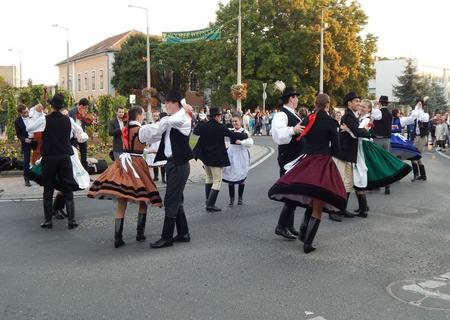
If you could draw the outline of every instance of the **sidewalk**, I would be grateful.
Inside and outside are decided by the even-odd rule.
[[[22,172],[11,172],[7,175],[0,175],[0,189],[3,189],[3,192],[0,192],[0,201],[11,200],[18,201],[32,199],[41,199],[43,190],[41,186],[32,181],[32,187],[25,187]],[[191,160],[191,170],[188,182],[195,183],[203,182],[204,177],[204,172],[201,161]],[[250,148],[251,164],[255,163],[269,153],[270,149],[268,147],[255,145]],[[84,189],[83,191],[75,192],[74,197],[84,197],[87,193]],[[159,189],[165,189],[165,184],[159,181],[155,183]],[[90,179],[95,179],[98,175],[92,175]]]

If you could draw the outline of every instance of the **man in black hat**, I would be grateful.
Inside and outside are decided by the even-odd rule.
[[[347,203],[351,192],[353,191],[353,163],[356,163],[358,148],[358,139],[353,138],[356,137],[368,137],[368,128],[359,128],[359,122],[357,112],[360,102],[360,97],[354,92],[350,92],[344,96],[344,105],[347,107],[344,114],[341,119],[341,125],[345,125],[350,130],[354,137],[350,133],[346,131],[341,131],[339,135],[340,143],[340,149],[334,159],[337,167],[341,175],[347,194]],[[338,222],[342,221],[340,216],[348,217],[350,218],[356,216],[348,211],[344,210],[337,213],[330,213],[329,215],[330,219]]]
[[[390,142],[392,127],[392,115],[387,108],[389,101],[388,96],[381,95],[379,99],[380,108],[379,111],[376,109],[372,109],[372,116],[374,119],[373,123],[374,125],[371,131],[371,135],[375,143],[385,150],[390,152]],[[390,187],[389,185],[385,187],[385,194],[390,194]],[[377,110],[379,114],[380,113],[377,117]]]
[[[414,144],[419,150],[422,154],[425,152],[428,145],[428,137],[430,129],[429,124],[430,118],[429,114],[424,111],[425,101],[420,98],[416,100],[416,105],[414,109],[411,114],[411,118],[414,119],[412,137]],[[419,180],[427,180],[426,172],[424,164],[421,159],[417,160],[411,160],[413,171],[414,178],[413,176],[412,182]]]
[[[273,140],[278,146],[278,153],[279,175],[281,176],[285,174],[284,166],[298,157],[301,153],[301,148],[296,139],[303,130],[304,126],[301,126],[301,120],[296,113],[296,109],[298,104],[298,93],[294,87],[288,86],[283,91],[281,98],[283,106],[275,115],[272,121],[272,136]],[[287,239],[292,240],[296,239],[298,233],[294,227],[294,218],[296,205],[285,203],[279,217],[278,223],[275,229],[275,234],[279,235]]]
[[[86,127],[87,123],[82,119],[87,115],[88,111],[89,103],[88,99],[82,97],[78,103],[78,105],[73,108],[69,110],[69,116],[79,125],[80,125],[84,132],[86,132]],[[80,153],[80,159],[81,163],[86,170],[88,169],[87,160],[87,142],[79,143],[75,138],[71,138],[71,143],[74,147],[79,149]]]
[[[66,208],[68,219],[68,228],[72,229],[78,226],[74,218],[75,214],[72,186],[74,183],[72,165],[70,157],[74,153],[70,141],[72,127],[70,119],[61,113],[61,110],[64,106],[64,96],[60,94],[56,94],[53,98],[47,101],[52,107],[52,111],[49,115],[45,116],[45,128],[43,132],[42,143],[42,180],[44,188],[43,197],[44,214],[45,220],[41,225],[42,228],[48,229],[52,228],[53,201],[54,183],[55,179],[58,179],[60,186],[60,190],[63,194],[66,202]]]
[[[230,166],[230,163],[224,140],[224,137],[237,140],[243,140],[248,138],[247,133],[240,133],[229,130],[222,122],[222,112],[220,108],[215,107],[210,109],[209,122],[201,122],[194,128],[194,134],[200,137],[194,149],[194,154],[196,159],[200,159],[204,165],[206,174],[205,183],[206,207],[206,211],[221,211],[221,209],[215,206],[218,195],[220,191],[224,167]]]

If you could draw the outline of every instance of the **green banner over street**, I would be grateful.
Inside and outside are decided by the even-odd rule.
[[[190,43],[200,41],[212,41],[219,40],[221,35],[219,27],[213,27],[211,28],[207,28],[199,30],[179,32],[162,32],[162,41],[168,44],[186,43]]]

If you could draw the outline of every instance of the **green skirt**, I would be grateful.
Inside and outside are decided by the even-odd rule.
[[[368,169],[367,175],[368,177],[368,184],[366,189],[370,190],[373,189],[386,186],[400,180],[407,175],[412,170],[410,166],[396,157],[391,153],[386,151],[372,141],[363,140],[363,147],[365,162]]]

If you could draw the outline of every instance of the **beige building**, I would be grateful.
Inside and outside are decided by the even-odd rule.
[[[15,66],[0,66],[0,76],[4,78],[4,79],[10,86],[15,87],[19,87],[20,77],[19,71],[17,67]]]
[[[68,81],[69,89],[77,102],[82,98],[86,98],[91,97],[95,98],[101,95],[108,94],[115,95],[115,90],[111,84],[111,80],[113,76],[113,71],[112,67],[114,60],[114,53],[120,50],[121,46],[130,36],[140,32],[135,30],[131,30],[114,36],[104,40],[70,57],[67,63],[67,59],[56,64],[59,69],[59,86],[67,89],[67,77]],[[69,70],[67,70],[68,64]]]

